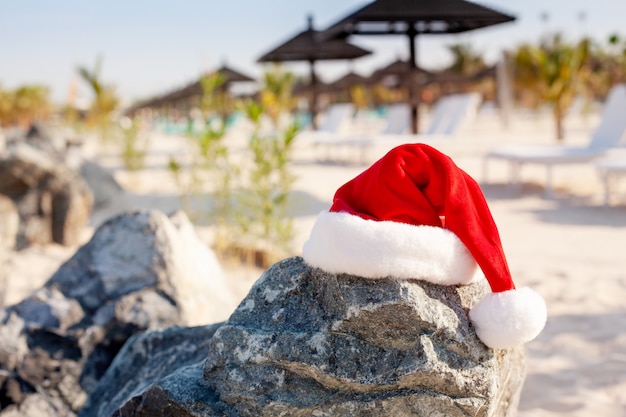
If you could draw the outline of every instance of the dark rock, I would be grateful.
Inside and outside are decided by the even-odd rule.
[[[170,218],[158,211],[139,211],[121,215],[111,219],[96,230],[93,238],[59,269],[42,288],[23,301],[0,312],[0,417],[15,412],[22,416],[56,415],[73,416],[83,407],[89,393],[94,389],[119,351],[129,338],[146,330],[211,323],[232,312],[232,296],[224,284],[222,271],[213,254],[196,236],[187,218],[180,211]],[[43,406],[51,406],[54,412],[27,410],[48,410]],[[180,343],[178,352],[185,351],[184,344]]]
[[[154,331],[134,336],[125,344],[96,388],[91,394],[88,402],[78,415],[83,417],[96,416],[108,416],[128,401],[138,396],[147,388],[154,383],[182,368],[192,365],[197,365],[199,376],[201,372],[200,362],[206,358],[211,338],[221,324],[186,328],[175,327],[162,331]],[[152,406],[162,408],[163,403],[152,403]]]
[[[219,327],[211,339],[207,359],[203,364],[188,365],[159,380],[121,406],[113,416],[279,416],[459,416],[510,417],[515,415],[524,376],[524,355],[521,348],[495,351],[488,348],[478,339],[467,316],[468,309],[488,290],[485,283],[462,286],[439,286],[420,281],[374,280],[345,275],[338,276],[308,268],[300,258],[291,258],[278,263],[266,271],[227,322]]]

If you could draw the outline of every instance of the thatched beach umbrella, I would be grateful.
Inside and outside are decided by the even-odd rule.
[[[318,37],[319,32],[313,29],[312,17],[308,17],[308,28],[261,56],[257,61],[261,63],[270,62],[303,61],[309,62],[310,68],[310,82],[312,89],[311,93],[310,108],[312,116],[312,125],[315,129],[315,117],[317,109],[317,86],[318,82],[315,70],[315,62],[323,60],[350,60],[371,54],[371,52],[342,40],[330,40],[322,42]]]
[[[219,68],[215,72],[219,73],[224,79],[224,84],[226,85],[237,82],[254,82],[255,79],[247,75],[224,64]]]
[[[204,90],[202,84],[202,77],[182,87],[140,103],[127,111],[127,113],[132,113],[140,109],[147,108],[155,108],[190,100],[195,97],[202,97]],[[226,65],[222,65],[221,67],[208,73],[218,73],[222,75],[224,82],[220,87],[222,89],[227,89],[231,84],[241,82],[255,82],[254,78],[244,74]]]
[[[219,88],[226,89],[233,83],[240,82],[251,82],[256,81],[251,77],[246,75],[230,67],[224,65],[216,70],[208,73],[208,74],[217,73],[221,75],[224,81]],[[201,78],[185,86],[166,95],[166,100],[177,101],[196,96],[202,96],[204,90],[202,84],[202,80]]]
[[[326,83],[318,79],[313,87],[309,81],[296,80],[292,88],[292,94],[296,96],[309,95],[313,92],[313,88],[314,86],[317,94],[326,93],[330,93],[335,90],[331,87],[329,83]]]
[[[369,78],[374,83],[378,83],[390,88],[397,88],[403,85],[407,86],[411,83],[415,83],[422,84],[432,77],[433,73],[420,67],[414,66],[408,61],[398,59],[372,72]]]
[[[402,35],[408,38],[410,57],[409,62],[413,69],[417,68],[416,47],[416,39],[418,35],[427,34],[450,34],[468,31],[515,20],[513,16],[464,0],[375,0],[338,21],[320,34],[321,40],[344,39],[352,35]],[[419,95],[418,86],[413,83],[409,89],[410,102],[412,109],[412,129],[414,133],[418,133],[418,113]]]
[[[343,91],[348,90],[353,87],[361,85],[371,85],[372,83],[370,77],[364,76],[350,70],[349,72],[340,77],[328,84],[328,88],[329,88],[333,91]]]

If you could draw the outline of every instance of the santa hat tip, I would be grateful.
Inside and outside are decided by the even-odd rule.
[[[544,328],[547,318],[547,309],[544,299],[536,292],[529,288],[522,288],[507,291],[487,294],[471,309],[469,315],[478,336],[485,345],[495,349],[504,349],[520,345],[534,339]]]

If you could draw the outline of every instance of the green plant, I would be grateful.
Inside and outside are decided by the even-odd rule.
[[[211,188],[213,192],[213,200],[212,209],[209,214],[209,219],[213,222],[215,230],[214,245],[217,250],[221,251],[229,245],[229,237],[232,232],[232,225],[234,221],[235,203],[233,199],[233,188],[240,171],[238,166],[231,162],[228,148],[223,141],[226,128],[224,123],[221,119],[215,123],[209,123],[201,135],[196,140],[199,152],[199,158],[195,166],[210,174]]]
[[[252,163],[248,175],[249,187],[247,192],[241,194],[240,198],[242,210],[239,214],[238,221],[243,234],[253,241],[270,248],[288,251],[293,235],[292,219],[287,215],[288,200],[292,185],[295,179],[288,168],[291,156],[291,145],[300,128],[298,124],[293,122],[283,129],[276,129],[274,134],[262,134],[260,128],[261,119],[266,110],[261,104],[251,101],[243,107],[244,112],[254,124],[255,128],[248,145],[248,149],[252,157]]]
[[[202,101],[202,114],[209,119],[200,133],[189,131],[188,136],[194,150],[190,164],[185,166],[178,160],[170,158],[168,167],[185,198],[184,202],[188,207],[189,197],[199,193],[201,185],[209,185],[213,197],[207,214],[214,230],[214,250],[222,256],[230,254],[265,265],[278,250],[287,251],[293,236],[292,221],[287,212],[289,196],[294,179],[289,170],[291,146],[300,126],[294,122],[284,125],[280,123],[280,115],[290,108],[292,101],[289,94],[292,76],[273,73],[266,78],[269,86],[263,92],[260,102],[249,100],[239,103],[239,107],[254,125],[245,153],[234,155],[225,140],[227,115],[233,110],[234,101],[227,97],[222,80],[218,74],[211,74],[202,79],[204,94]],[[263,119],[268,119],[272,127],[269,133],[261,129]]]
[[[293,73],[283,71],[279,65],[275,65],[272,70],[265,73],[263,77],[264,83],[264,87],[260,94],[260,102],[264,113],[268,116],[275,126],[278,126],[281,114],[294,108],[295,102],[291,94],[294,82],[294,77]]]
[[[183,210],[193,218],[193,214],[191,211],[191,197],[198,194],[199,182],[194,168],[188,169],[184,169],[182,163],[174,157],[170,156],[168,162],[168,169],[172,174],[180,195]]]
[[[206,75],[201,78],[201,83],[203,91],[203,95],[201,101],[201,108],[208,117],[210,119],[217,115],[224,123],[229,115],[235,110],[235,102],[233,98],[229,93],[227,89],[227,79],[219,72],[214,72]]]
[[[22,126],[27,126],[34,121],[44,119],[48,116],[52,108],[49,98],[49,91],[47,87],[39,85],[23,85],[13,90],[5,90],[0,87],[0,125],[13,125],[18,124]]]
[[[133,171],[141,169],[144,167],[146,152],[146,147],[148,143],[148,140],[146,136],[140,135],[139,124],[135,119],[125,118],[120,122],[121,132],[121,142],[122,150],[121,154],[125,167],[129,170]]]

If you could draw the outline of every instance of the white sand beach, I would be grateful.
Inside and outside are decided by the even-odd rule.
[[[604,207],[601,183],[593,164],[556,167],[554,180],[557,193],[551,198],[545,198],[539,185],[544,181],[543,168],[529,167],[522,172],[523,184],[520,188],[507,186],[508,173],[505,164],[495,161],[491,164],[490,181],[483,188],[501,235],[505,252],[517,286],[532,286],[547,300],[549,318],[546,328],[537,339],[527,344],[528,372],[519,409],[519,417],[601,417],[622,417],[626,415],[626,240],[626,196],[618,196],[610,207]],[[100,155],[99,162],[111,169],[128,193],[109,205],[94,211],[90,228],[85,233],[85,241],[99,224],[115,213],[132,208],[156,208],[168,212],[181,207],[181,200],[167,165],[168,155],[180,151],[181,139],[154,132],[150,139],[150,150],[145,169],[137,172],[126,172],[118,158]],[[484,110],[452,140],[437,146],[455,160],[458,165],[482,182],[482,157],[488,149],[499,144],[555,144],[554,129],[549,115],[515,114],[506,128],[497,114]],[[297,149],[292,169],[297,178],[294,188],[295,254],[301,248],[319,212],[328,208],[336,189],[364,169],[365,165],[320,163],[308,149]],[[51,245],[21,250],[12,260],[6,304],[15,303],[45,281],[77,249]],[[572,115],[566,121],[566,144],[585,144],[599,119],[598,113],[586,116]],[[261,270],[233,265],[224,265],[229,281],[238,297],[243,298]],[[385,150],[382,146],[370,150],[370,161],[381,155]],[[200,236],[209,236],[210,226],[199,224],[197,229]]]

